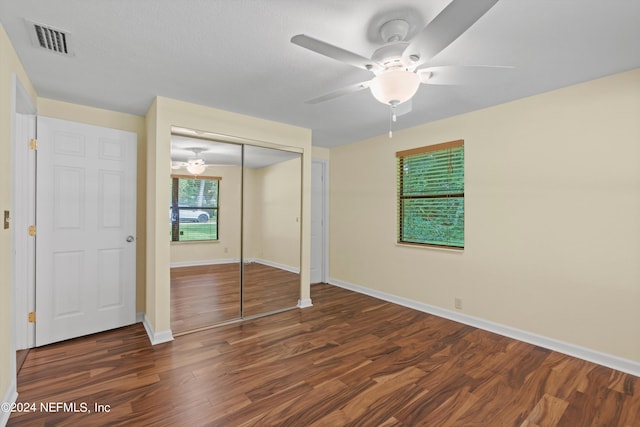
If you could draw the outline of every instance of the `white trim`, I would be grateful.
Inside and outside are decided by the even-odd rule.
[[[11,225],[13,242],[13,260],[12,278],[15,288],[15,300],[13,304],[16,324],[16,348],[20,350],[35,347],[35,333],[34,324],[27,321],[29,312],[35,311],[35,238],[27,235],[26,231],[30,225],[35,224],[35,152],[29,149],[28,142],[31,138],[35,138],[35,115],[20,113],[16,105],[16,110],[13,116],[13,156],[13,209],[11,213]],[[20,83],[16,80],[15,84],[16,98],[25,98],[27,95],[17,96],[22,91]],[[24,104],[28,101],[22,100],[20,104]]]
[[[18,330],[22,334],[31,330],[28,324],[25,332],[24,324],[27,320],[23,316],[18,329],[18,314],[17,301],[28,302],[29,296],[28,290],[23,288],[18,289],[17,280],[24,281],[24,264],[18,269],[19,261],[23,261],[26,256],[29,262],[34,261],[27,252],[28,245],[16,245],[18,237],[15,218],[26,214],[21,209],[15,210],[19,206],[28,209],[27,196],[22,188],[18,191],[16,183],[21,180],[29,179],[29,163],[27,157],[22,157],[22,161],[18,163],[17,149],[18,145],[18,114],[35,115],[36,110],[30,98],[20,80],[16,74],[12,74],[11,100],[10,111],[10,145],[12,153],[12,184],[10,189],[12,208],[10,215],[10,246],[11,250],[9,263],[11,267],[10,279],[10,299],[12,308],[9,325],[10,345],[1,351],[8,353],[9,367],[6,377],[10,380],[1,402],[13,404],[17,399],[17,371],[16,360],[17,338]],[[0,425],[6,425],[11,414],[0,410]],[[21,336],[21,343],[29,345],[32,341],[27,337]],[[34,129],[29,129],[27,133],[34,136]],[[34,126],[35,120],[27,125]],[[24,233],[19,236],[24,238]],[[26,242],[22,238],[21,243]]]
[[[136,323],[142,323],[144,322],[145,314],[144,312],[137,312],[136,315]]]
[[[5,394],[1,402],[3,403],[12,404],[16,402],[18,396],[15,378],[9,385]],[[9,411],[7,412],[0,410],[0,426],[5,426],[8,422],[11,412]]]
[[[10,214],[10,230],[12,245],[11,263],[12,267],[11,274],[12,305],[14,309],[14,317],[12,325],[13,350],[30,348],[34,346],[35,329],[33,323],[28,323],[27,318],[28,312],[35,311],[35,273],[34,269],[35,261],[35,239],[24,232],[30,225],[35,224],[35,152],[28,148],[28,141],[36,136],[36,109],[18,76],[13,73],[12,78],[11,120],[11,144],[13,153],[12,170],[12,210]]]
[[[340,287],[410,308],[468,325],[514,339],[545,348],[630,374],[640,377],[640,362],[627,359],[588,348],[532,333],[472,316],[459,313],[384,292],[371,289],[332,278],[330,278],[328,283]]]
[[[313,301],[309,298],[305,299],[299,299],[298,302],[297,307],[300,308],[307,308],[313,306],[312,302]]]
[[[237,258],[232,259],[199,260],[194,261],[174,262],[170,264],[170,268],[189,267],[202,266],[224,264],[239,263],[241,259]],[[300,269],[296,267],[290,266],[267,260],[256,258],[247,258],[243,261],[246,263],[257,263],[298,274],[300,273]]]
[[[232,259],[223,259],[201,260],[188,261],[176,262],[172,262],[170,265],[171,268],[184,267],[202,266],[211,265],[226,264],[237,263],[241,262],[239,258],[234,258]]]
[[[143,322],[142,322],[145,329],[152,345],[155,345],[167,342],[173,341],[173,337],[171,329],[165,331],[155,332],[146,314],[144,314]]]

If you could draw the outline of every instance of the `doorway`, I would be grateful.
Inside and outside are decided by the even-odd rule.
[[[135,206],[137,137],[134,133],[44,117],[37,117],[34,109],[28,109],[28,96],[16,81],[16,107],[14,115],[14,176],[13,183],[14,204],[12,237],[14,248],[12,283],[15,312],[14,325],[15,349],[19,351],[46,344],[135,323]],[[37,148],[36,133],[41,139]],[[87,157],[91,152],[94,160]]]
[[[321,283],[327,281],[328,247],[327,243],[328,239],[327,233],[328,227],[328,162],[323,159],[313,159],[312,164],[311,191],[311,247],[310,280],[311,284]]]
[[[36,137],[36,110],[23,86],[14,75],[13,85],[12,122],[13,166],[13,212],[10,212],[10,223],[13,252],[12,267],[12,305],[15,309],[15,316],[12,322],[13,343],[16,356],[14,371],[19,371],[29,349],[35,346],[35,331],[34,324],[29,322],[29,313],[35,310],[35,239],[27,231],[30,225],[35,224],[35,178],[36,156],[30,141]]]

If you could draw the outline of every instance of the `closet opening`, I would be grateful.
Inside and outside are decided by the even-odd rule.
[[[175,336],[228,323],[275,313],[297,307],[300,295],[302,172],[302,154],[296,147],[283,147],[259,141],[231,140],[211,133],[173,127],[171,141],[171,204],[168,208],[167,232],[171,247],[171,329]]]

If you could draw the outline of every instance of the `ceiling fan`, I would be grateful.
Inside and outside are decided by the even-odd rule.
[[[207,165],[204,160],[200,155],[205,149],[198,147],[191,148],[186,149],[194,153],[194,157],[189,159],[185,162],[181,161],[172,161],[171,164],[172,169],[178,169],[184,167],[186,168],[188,172],[194,175],[199,175],[205,172]]]
[[[302,47],[353,66],[373,72],[374,77],[370,80],[354,84],[307,101],[305,103],[314,104],[368,88],[376,100],[391,107],[391,120],[395,121],[397,107],[405,102],[408,108],[402,108],[403,113],[409,112],[411,107],[409,102],[421,84],[458,84],[484,77],[490,69],[508,69],[513,67],[489,66],[443,66],[419,68],[448,46],[469,28],[496,4],[498,0],[453,0],[411,40],[405,40],[409,31],[409,23],[402,19],[393,19],[383,24],[378,31],[385,44],[374,52],[371,59],[303,34],[292,36],[291,42]]]

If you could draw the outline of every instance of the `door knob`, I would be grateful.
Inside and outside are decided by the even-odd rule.
[[[130,235],[128,237],[127,235],[126,241],[130,243],[134,241],[135,240],[134,236]]]

